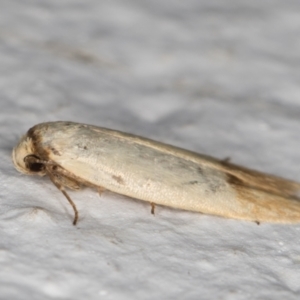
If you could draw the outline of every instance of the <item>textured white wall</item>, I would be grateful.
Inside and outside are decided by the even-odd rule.
[[[73,120],[127,131],[221,158],[230,157],[233,162],[300,181],[299,163],[300,159],[300,44],[299,40],[300,18],[300,4],[298,0],[275,1],[199,0],[129,1],[65,0],[8,0],[0,2],[0,151],[2,159],[0,169],[0,299],[269,299],[300,299],[300,245],[299,241],[300,225],[256,224],[157,207],[155,216],[150,215],[150,205],[107,192],[100,197],[95,191],[87,189],[77,193],[70,193],[80,212],[81,218],[77,227],[72,226],[72,210],[63,196],[47,179],[22,176],[14,170],[10,157],[11,149],[30,126],[40,122],[52,120]]]

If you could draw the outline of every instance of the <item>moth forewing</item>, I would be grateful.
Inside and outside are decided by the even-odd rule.
[[[114,130],[83,124],[68,122],[50,122],[37,125],[30,129],[13,151],[13,161],[18,171],[32,175],[48,175],[52,181],[64,194],[73,207],[75,214],[74,223],[76,223],[78,213],[76,207],[66,192],[64,188],[78,189],[81,185],[94,187],[101,191],[105,189],[118,193],[149,202],[152,206],[152,212],[155,204],[232,218],[264,222],[296,223],[300,221],[300,201],[297,197],[300,187],[298,183],[238,166],[203,155],[148,139]]]

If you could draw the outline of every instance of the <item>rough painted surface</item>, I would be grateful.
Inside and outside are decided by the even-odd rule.
[[[1,100],[0,123],[0,151],[2,159],[0,170],[0,229],[0,299],[200,299],[298,299],[300,294],[300,244],[298,240],[300,225],[279,225],[250,223],[157,207],[155,216],[150,215],[150,205],[110,193],[98,194],[89,189],[71,194],[82,214],[78,227],[72,227],[72,211],[64,197],[48,180],[21,175],[13,169],[10,157],[12,148],[27,129],[36,123],[55,120],[72,120],[131,132],[221,158],[230,157],[233,162],[300,181],[299,160],[300,138],[300,45],[299,41],[300,1],[220,1],[70,1],[9,0],[0,2],[0,92]]]

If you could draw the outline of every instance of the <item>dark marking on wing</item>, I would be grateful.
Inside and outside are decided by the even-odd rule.
[[[199,182],[195,180],[194,181],[190,181],[187,183],[193,185],[198,183],[199,183]]]
[[[117,183],[122,184],[124,185],[124,181],[122,177],[120,176],[113,175],[112,178],[113,179],[117,182]]]
[[[203,171],[201,167],[198,166],[197,171],[199,174],[203,175]]]
[[[52,146],[51,150],[55,155],[60,156],[61,156],[61,154],[58,150],[53,147]]]
[[[242,181],[244,180],[239,179],[238,177],[231,174],[227,174],[229,173],[225,174],[227,175],[227,182],[230,184],[235,185],[239,185],[241,186],[246,184]]]
[[[192,181],[187,181],[182,183],[182,185],[195,185],[199,183],[199,181],[195,180],[190,180]]]
[[[209,191],[207,192],[211,192],[216,193],[220,188],[221,187],[219,183],[211,182],[209,184]]]
[[[81,143],[76,143],[76,146],[79,148],[77,149],[86,150],[89,148],[87,146]]]

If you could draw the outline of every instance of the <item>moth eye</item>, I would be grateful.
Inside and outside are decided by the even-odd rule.
[[[31,163],[33,164],[29,164],[29,169],[33,172],[39,172],[43,170],[44,170],[44,165],[40,163]]]
[[[27,168],[32,172],[40,172],[44,170],[45,168],[44,164],[39,162],[40,160],[37,156],[33,155],[29,155],[25,157],[24,160],[25,163]]]

